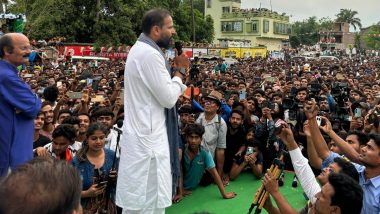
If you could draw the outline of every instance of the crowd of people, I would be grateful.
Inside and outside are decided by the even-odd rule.
[[[236,192],[225,192],[225,186],[237,179],[244,170],[252,174],[253,178],[263,179],[263,184],[278,206],[273,206],[268,199],[264,207],[270,213],[297,213],[279,191],[278,177],[267,171],[275,159],[286,150],[290,153],[285,159],[285,168],[293,170],[309,201],[302,213],[380,213],[380,57],[362,55],[349,57],[342,54],[339,61],[311,59],[283,59],[259,58],[239,59],[237,64],[226,65],[221,58],[216,61],[210,61],[197,58],[191,61],[184,55],[180,45],[176,45],[176,57],[170,61],[170,68],[175,71],[186,70],[184,84],[187,88],[177,101],[179,127],[181,138],[177,144],[177,160],[180,164],[180,176],[172,199],[174,203],[178,203],[200,185],[205,186],[215,183],[224,199],[236,197]],[[24,36],[9,35],[0,39],[0,66],[7,68],[7,72],[0,72],[0,113],[2,134],[0,138],[1,158],[0,176],[16,177],[23,169],[15,169],[22,163],[33,157],[67,161],[75,167],[81,178],[81,204],[85,213],[96,213],[105,210],[109,213],[115,213],[118,208],[114,204],[120,154],[126,144],[121,144],[124,116],[124,110],[131,108],[124,104],[126,90],[124,86],[128,80],[124,75],[125,60],[105,61],[60,61],[44,60],[28,66],[16,67],[25,63],[29,48]],[[17,180],[5,179],[0,186],[0,193],[7,193],[12,182],[24,182],[22,176]],[[151,114],[142,106],[135,115],[141,117]],[[0,202],[0,211],[7,213],[18,213],[14,211],[6,212],[6,204]],[[35,161],[47,170],[52,163]],[[28,135],[33,136],[33,142],[24,142]],[[288,54],[295,54],[298,50],[283,50]],[[61,179],[63,174],[46,174]],[[28,194],[25,186],[19,193]],[[135,97],[132,99],[143,100],[147,97]],[[161,92],[156,90],[157,96],[165,96]],[[35,124],[28,124],[33,119]]]

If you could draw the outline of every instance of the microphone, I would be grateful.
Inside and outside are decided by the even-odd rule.
[[[113,126],[113,130],[117,131],[119,134],[122,134],[123,132],[121,129],[123,125],[123,120],[121,119],[119,119],[116,124],[117,126],[118,127]]]
[[[121,119],[120,118],[117,122],[117,126],[118,128],[122,128],[123,124],[123,120]]]

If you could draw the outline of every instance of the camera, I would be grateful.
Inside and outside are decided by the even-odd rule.
[[[375,122],[377,118],[380,114],[380,110],[378,109],[376,109],[373,113],[369,115],[368,119],[368,123],[372,124],[373,123]]]

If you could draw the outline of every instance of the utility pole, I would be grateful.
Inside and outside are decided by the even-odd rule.
[[[196,41],[195,36],[195,22],[194,9],[194,5],[193,0],[191,0],[191,5],[192,21],[192,31],[193,35],[192,50],[192,56],[194,59],[194,46]]]

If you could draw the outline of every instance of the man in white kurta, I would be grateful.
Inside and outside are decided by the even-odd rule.
[[[165,65],[165,60],[162,54],[150,45],[143,42],[137,41],[130,51],[127,59],[125,71],[125,91],[124,95],[125,105],[125,117],[123,129],[123,139],[120,144],[122,148],[121,153],[118,176],[116,196],[116,204],[123,208],[123,213],[165,213],[165,207],[171,206],[172,201],[172,180],[170,162],[170,157],[167,132],[165,121],[165,108],[173,108],[179,96],[185,91],[186,87],[182,82],[183,75],[177,72],[172,79]],[[171,17],[167,16],[165,19],[164,29],[166,24],[171,25],[171,34],[175,34]],[[157,35],[163,36],[155,31],[147,36],[157,43]]]

